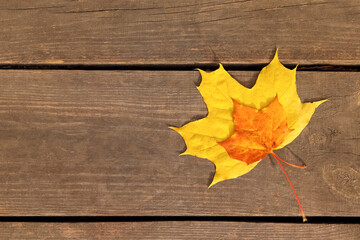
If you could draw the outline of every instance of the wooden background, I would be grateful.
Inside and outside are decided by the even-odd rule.
[[[284,1],[247,0],[123,1],[52,0],[44,1],[0,1],[0,239],[300,239],[356,239],[360,234],[360,163],[360,73],[360,5],[357,0],[339,1],[306,0]],[[286,66],[300,64],[297,76],[298,93],[303,101],[331,99],[318,108],[308,126],[296,140],[277,154],[290,162],[308,164],[305,170],[286,168],[309,220],[307,224],[302,223],[299,209],[288,182],[274,160],[267,157],[251,172],[239,178],[220,183],[208,190],[215,168],[210,161],[190,156],[177,156],[185,147],[182,138],[167,126],[178,126],[207,115],[206,106],[194,85],[201,80],[194,68],[213,69],[220,61],[239,82],[251,88],[260,70],[271,60],[276,48],[279,48],[279,57]]]

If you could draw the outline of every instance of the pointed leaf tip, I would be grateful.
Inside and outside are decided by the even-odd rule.
[[[173,130],[176,131],[177,131],[177,128],[172,126],[168,126],[168,128]]]
[[[271,65],[272,64],[276,64],[280,63],[282,65],[279,59],[278,54],[278,48],[277,48],[273,58],[267,66]]]
[[[325,99],[323,100],[322,100],[314,102],[316,104],[316,108],[320,105],[325,102],[330,101],[329,99]]]
[[[208,189],[209,189],[213,186],[219,182],[220,181],[215,181],[213,178],[213,180],[209,186],[208,185]]]
[[[279,59],[278,54],[278,52],[279,48],[276,48],[276,53],[275,51],[274,59]]]
[[[218,68],[214,71],[213,72],[220,71],[220,70],[224,70],[224,68],[222,64],[221,63],[217,63],[219,64]],[[212,73],[212,72],[211,72],[211,73]]]
[[[179,154],[179,156],[189,155],[186,150],[184,152]]]

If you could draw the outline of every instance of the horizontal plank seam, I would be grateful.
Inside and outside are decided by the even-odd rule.
[[[213,222],[243,222],[266,223],[302,223],[302,217],[286,216],[273,216],[269,217],[249,216],[2,216],[0,218],[0,222],[57,222],[61,223],[74,222],[151,222],[190,221]],[[307,224],[360,224],[360,217],[332,216],[309,216]]]
[[[211,70],[215,70],[220,65],[217,63],[212,63],[206,64],[200,63],[202,64],[0,64],[0,69],[31,70],[101,70],[135,70],[158,71],[189,71],[198,68]],[[300,66],[296,69],[299,71],[313,71],[336,72],[360,72],[360,65],[342,65],[320,64],[305,64]],[[222,65],[228,70],[237,71],[259,71],[268,64],[233,64],[230,63]],[[285,64],[286,67],[292,69],[297,65]]]

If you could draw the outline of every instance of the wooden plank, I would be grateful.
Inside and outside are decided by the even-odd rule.
[[[299,216],[300,212],[290,187],[276,162],[268,157],[249,173],[237,179],[221,183],[208,190],[207,187],[214,173],[214,166],[210,161],[189,156],[178,156],[185,146],[181,136],[166,127],[170,125],[180,126],[189,120],[205,116],[207,111],[194,83],[200,79],[197,71],[50,71],[1,70],[0,87],[0,210],[2,216],[45,215],[62,215],[67,216],[90,215],[143,216],[159,215],[166,216],[194,215],[215,216]],[[326,98],[331,100],[318,108],[309,125],[296,140],[277,154],[289,161],[300,165],[300,157],[309,167],[304,170],[285,167],[294,184],[307,215],[312,216],[359,216],[360,211],[359,200],[359,110],[360,82],[359,73],[299,72],[297,81],[299,94],[303,100],[316,100]],[[247,86],[251,86],[256,78],[257,72],[233,72],[234,76]]]
[[[0,223],[1,232],[0,237],[3,239],[88,239],[151,239],[157,240],[164,239],[185,239],[189,240],[194,239],[291,239],[350,239],[357,239],[360,234],[360,224],[307,224],[261,223],[233,222],[203,222],[117,222],[95,223],[10,223],[4,222]]]
[[[125,65],[142,64],[206,64],[220,61],[226,64],[266,64],[272,57],[276,47],[280,47],[280,56],[290,64],[339,64],[358,65],[360,56],[360,7],[357,0],[341,1],[343,0],[327,1],[318,0],[272,1],[261,0],[257,1],[190,0],[178,1],[114,1],[110,0],[98,1],[83,0],[79,1],[56,0],[44,1],[14,1],[0,1],[0,64],[121,64]]]

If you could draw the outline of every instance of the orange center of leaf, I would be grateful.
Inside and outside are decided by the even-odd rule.
[[[286,114],[278,99],[277,95],[274,100],[266,107],[260,110],[240,104],[233,100],[234,104],[233,120],[234,122],[234,132],[227,140],[217,143],[225,148],[231,158],[250,164],[258,161],[264,158],[267,154],[272,153],[274,149],[280,145],[291,131],[288,127]]]

